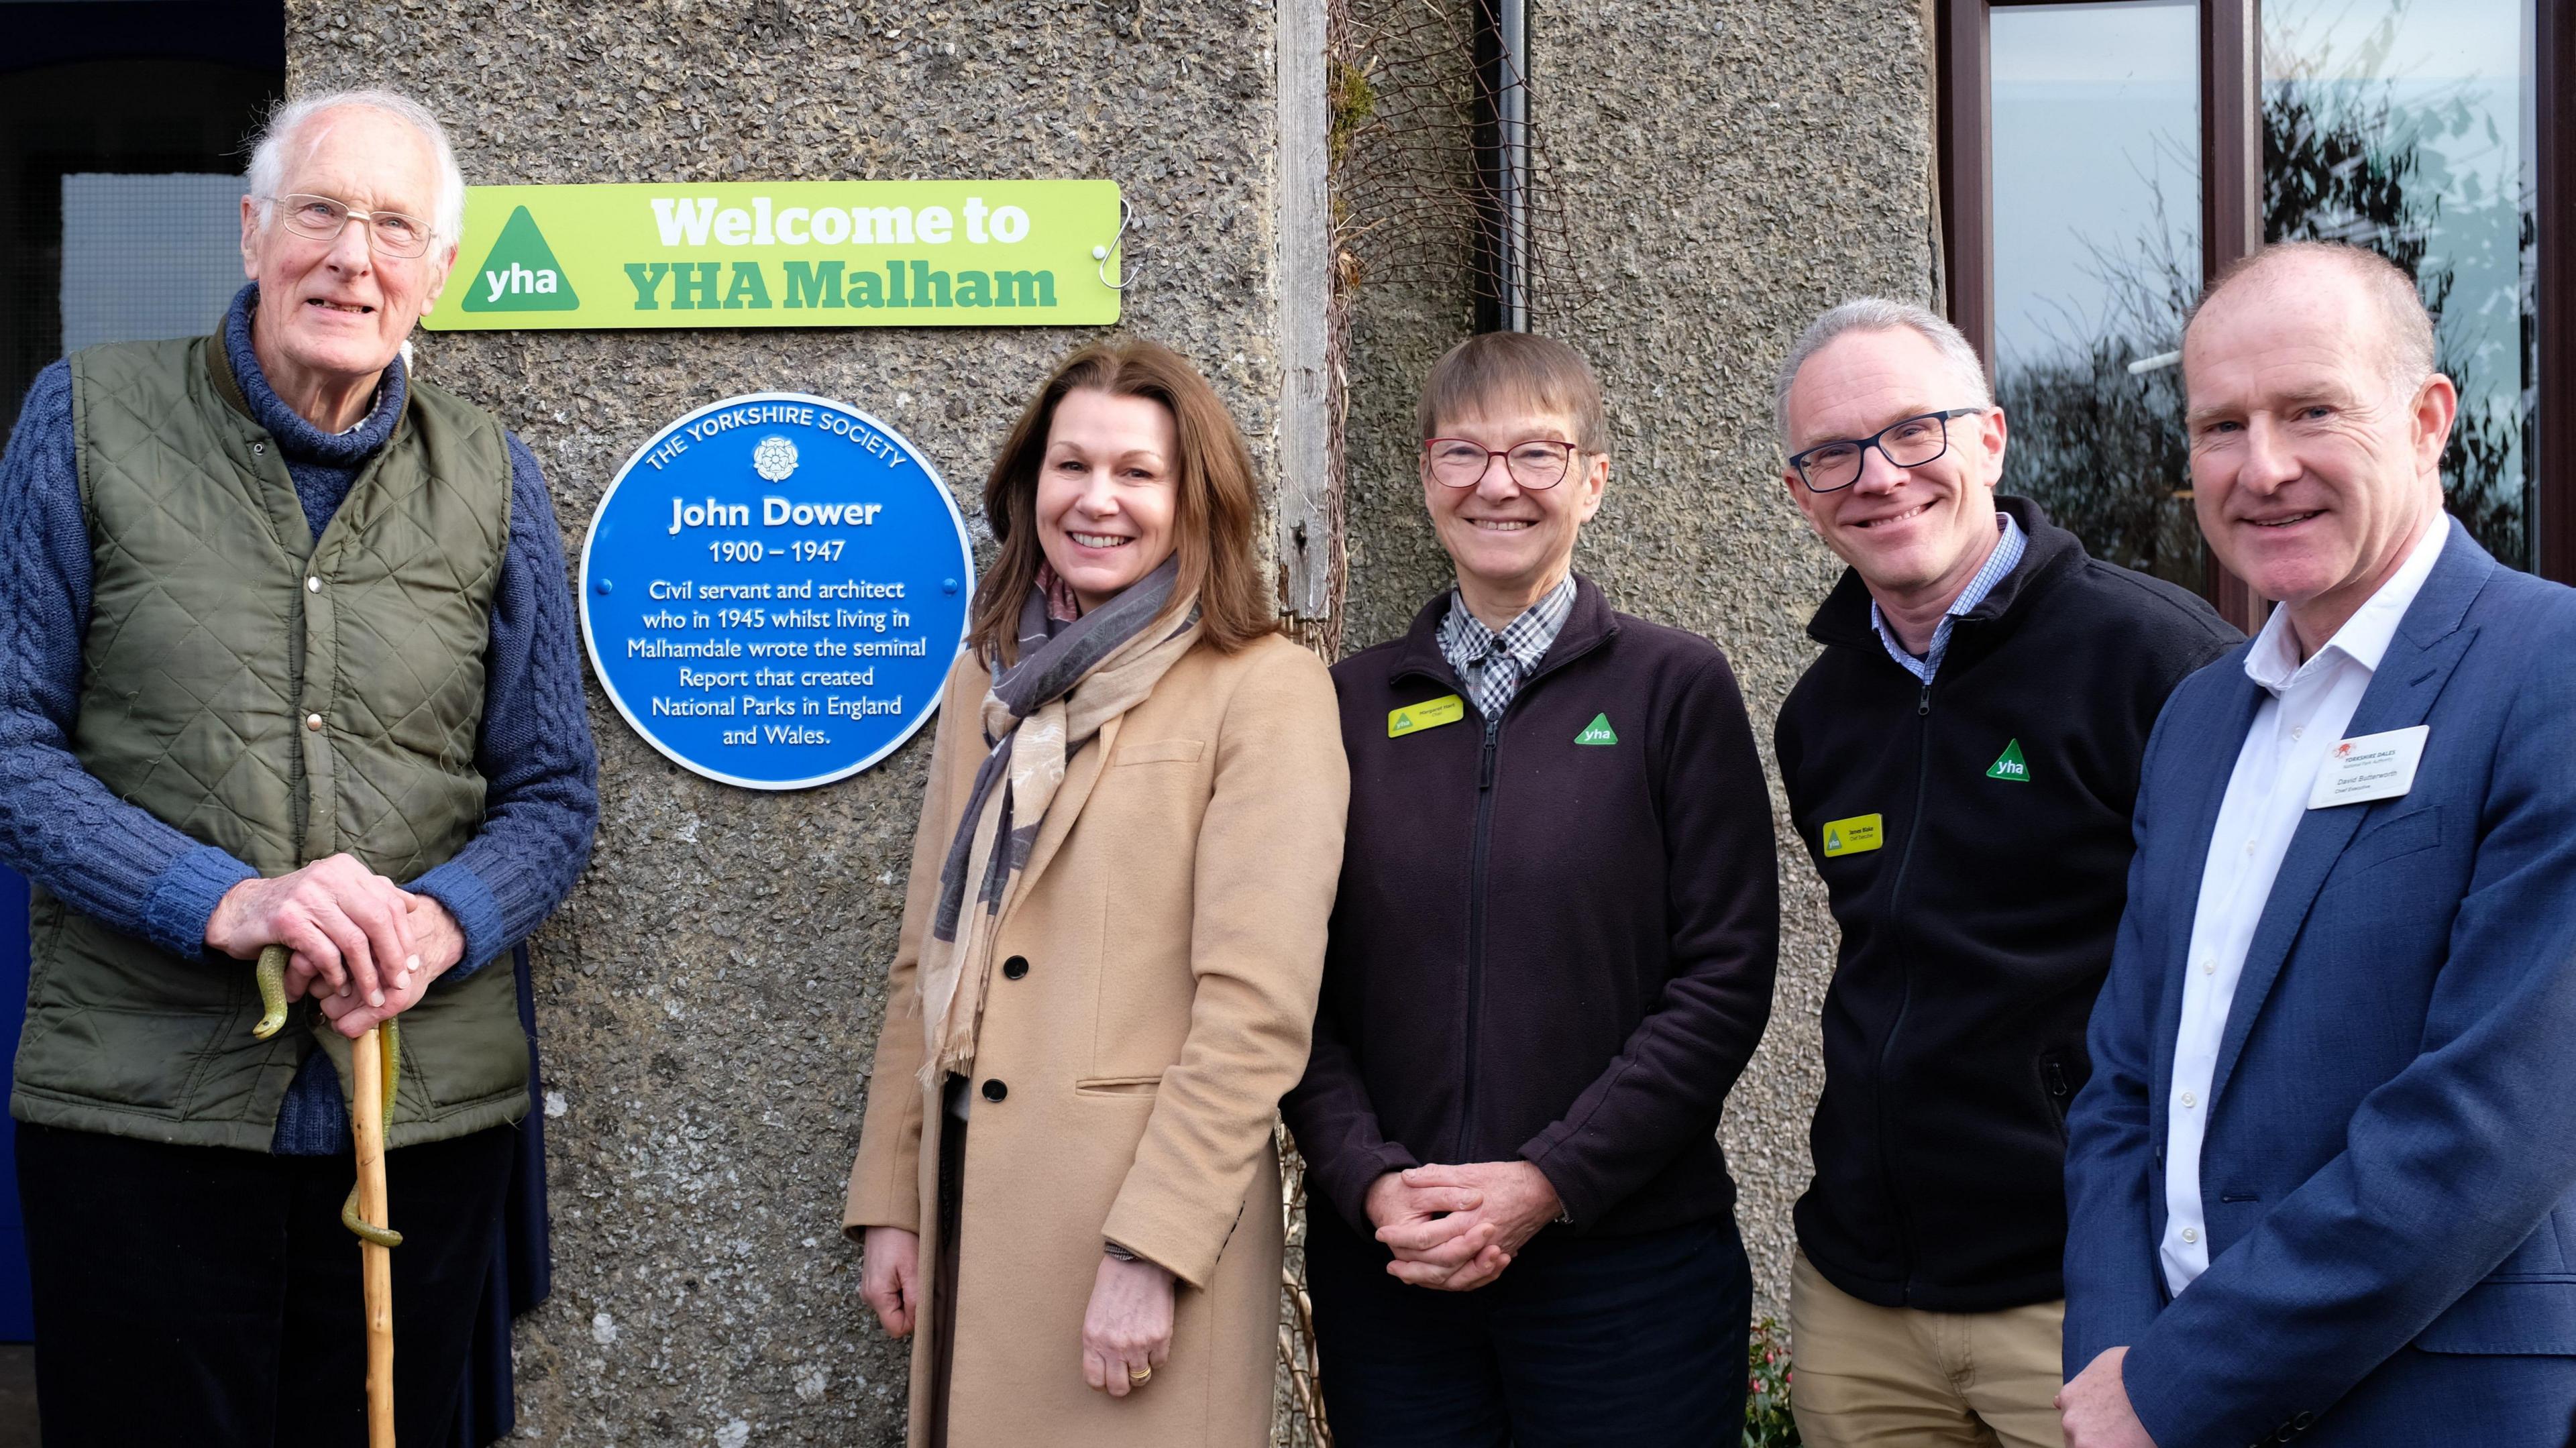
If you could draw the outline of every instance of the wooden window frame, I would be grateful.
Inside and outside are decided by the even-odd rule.
[[[2542,577],[2576,584],[2576,94],[2576,0],[2533,0],[2535,21],[2538,391],[2537,519],[2533,537],[2534,564]],[[2061,0],[1933,0],[1941,233],[1949,315],[1992,367],[1994,340],[1990,20],[1993,10]],[[2260,0],[2199,0],[2203,276],[2212,275],[2261,245]],[[2260,624],[2266,605],[2212,557],[2205,593],[2226,617],[2249,631]]]

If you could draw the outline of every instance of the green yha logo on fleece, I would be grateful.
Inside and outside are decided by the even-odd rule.
[[[1575,738],[1574,744],[1589,746],[1607,746],[1616,744],[1618,739],[1604,712],[1597,715]]]
[[[2015,738],[2009,741],[2004,751],[1986,772],[1987,778],[2017,782],[2030,782],[2030,775],[2018,740]]]

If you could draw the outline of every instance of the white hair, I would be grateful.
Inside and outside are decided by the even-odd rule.
[[[1789,396],[1798,373],[1805,363],[1833,340],[1849,332],[1911,329],[1930,342],[1954,375],[1955,382],[1966,395],[1958,405],[1993,406],[1993,396],[1982,361],[1964,335],[1951,322],[1921,306],[1885,298],[1867,297],[1847,301],[1820,314],[1804,329],[1782,363],[1775,382],[1774,423],[1784,453],[1789,447]]]
[[[462,235],[466,187],[446,131],[434,115],[418,101],[386,89],[364,88],[311,94],[279,103],[270,113],[255,140],[246,177],[247,187],[260,208],[263,228],[269,223],[275,197],[286,182],[288,144],[308,122],[329,111],[345,108],[366,108],[385,113],[409,124],[431,144],[440,181],[433,214],[428,219],[435,242],[456,243]]]

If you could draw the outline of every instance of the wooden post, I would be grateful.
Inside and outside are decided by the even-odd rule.
[[[1279,326],[1282,342],[1276,542],[1282,611],[1313,629],[1337,630],[1340,608],[1334,585],[1342,540],[1337,527],[1337,455],[1331,342],[1334,319],[1333,219],[1328,188],[1330,149],[1328,23],[1326,0],[1287,0],[1277,7]]]
[[[369,1225],[391,1228],[385,1166],[382,1028],[379,1024],[353,1044],[353,1123],[358,1174],[359,1214]],[[394,1413],[392,1295],[389,1248],[362,1241],[362,1268],[367,1348],[368,1448],[396,1448]]]

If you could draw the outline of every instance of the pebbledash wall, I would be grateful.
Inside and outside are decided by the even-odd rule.
[[[603,814],[592,866],[536,944],[556,1265],[554,1297],[517,1329],[521,1440],[586,1445],[900,1444],[906,1410],[904,1352],[872,1327],[837,1220],[900,910],[928,735],[861,776],[817,790],[772,795],[714,785],[663,760],[591,684]],[[1207,370],[1271,470],[1301,454],[1315,310],[1327,305],[1297,230],[1323,225],[1280,141],[1322,108],[1280,87],[1320,76],[1323,0],[967,0],[952,5],[741,0],[295,3],[288,6],[290,87],[390,84],[426,98],[450,125],[469,181],[487,183],[945,177],[1109,177],[1132,202],[1125,329],[1174,345]],[[1534,81],[1583,295],[1539,296],[1539,324],[1584,346],[1606,381],[1619,450],[1610,498],[1578,561],[1627,609],[1708,633],[1733,655],[1762,730],[1811,652],[1802,624],[1835,572],[1779,489],[1767,410],[1771,362],[1812,310],[1856,291],[1933,295],[1930,76],[1919,0],[1600,0],[1536,13]],[[420,372],[493,408],[544,464],[570,550],[625,456],[673,417],[730,393],[789,388],[845,400],[891,422],[936,459],[989,557],[977,496],[994,450],[1034,383],[1087,333],[1050,329],[456,333],[420,339]],[[1357,287],[1350,305],[1346,650],[1396,632],[1442,577],[1409,467],[1412,386],[1469,321],[1463,276],[1457,286]],[[1783,1295],[1832,929],[1810,870],[1783,827],[1788,929],[1776,1019],[1724,1127],[1767,1308]]]

